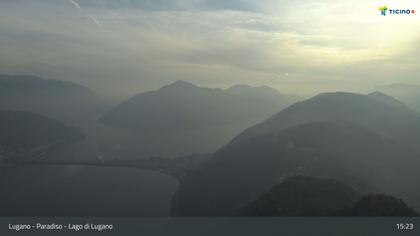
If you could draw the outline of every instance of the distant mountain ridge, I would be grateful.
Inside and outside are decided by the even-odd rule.
[[[384,86],[378,86],[377,90],[390,95],[405,103],[406,104],[411,108],[415,110],[420,113],[420,85],[409,84],[399,83],[395,83],[397,84],[392,84]]]
[[[35,113],[28,112],[4,110],[0,109],[0,148],[7,152],[24,151],[28,151],[39,146],[46,145],[58,142],[69,142],[76,141],[82,138],[83,136],[77,129],[61,124],[58,122]]]
[[[376,101],[380,102],[385,103],[394,107],[395,108],[403,109],[406,113],[408,110],[412,110],[406,104],[397,99],[393,97],[378,91],[374,92],[373,92],[367,95],[366,96]]]
[[[78,123],[100,110],[102,105],[92,90],[82,85],[76,83],[50,79],[45,79],[40,77],[27,75],[0,75],[0,108],[6,109],[36,112],[51,118],[67,123]]]
[[[240,96],[246,99],[246,98],[253,99],[259,99],[264,100],[268,102],[270,101],[273,102],[280,100],[284,101],[286,103],[290,103],[290,104],[297,101],[301,99],[299,96],[292,94],[285,94],[281,93],[275,89],[272,88],[267,86],[263,86],[255,87],[247,85],[241,84],[237,85],[235,85],[224,90],[227,93],[234,95]]]
[[[164,86],[158,90],[139,94],[124,102],[119,105],[100,118],[100,121],[109,125],[133,129],[139,132],[171,132],[201,128],[227,124],[243,120],[260,120],[282,109],[294,101],[295,97],[286,100],[287,96],[267,87],[261,87],[257,88],[243,85],[230,88],[226,90],[200,87],[190,83],[182,81],[177,81],[169,85]]]
[[[287,128],[306,123],[315,122],[353,123],[369,129],[377,133],[420,151],[420,149],[417,144],[420,139],[420,115],[407,107],[402,103],[384,94],[377,93],[366,95],[339,92],[337,93],[326,93],[318,95],[312,98],[295,104],[287,108],[266,120],[266,121],[249,128],[235,138],[233,142],[259,135],[277,132]]]
[[[26,90],[30,92],[36,90],[43,91],[47,91],[51,89],[58,89],[62,91],[70,91],[75,90],[89,94],[93,94],[93,91],[87,87],[71,82],[57,80],[51,79],[45,79],[40,77],[28,75],[8,75],[0,74],[0,91],[3,93],[19,91]]]

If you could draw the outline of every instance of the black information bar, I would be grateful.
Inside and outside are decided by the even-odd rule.
[[[0,236],[17,235],[115,235],[122,236],[127,235],[152,236],[264,236],[361,236],[416,235],[420,235],[420,218],[241,218],[127,218],[64,218],[12,218],[2,217],[0,221]]]

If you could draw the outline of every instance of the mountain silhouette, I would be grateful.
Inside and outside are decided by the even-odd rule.
[[[188,155],[196,153],[212,153],[220,148],[245,129],[262,121],[281,110],[292,102],[297,96],[282,94],[273,89],[266,87],[253,87],[245,85],[235,86],[226,90],[201,87],[182,81],[178,81],[163,87],[158,90],[139,94],[118,105],[102,116],[99,121],[104,127],[127,133],[135,137],[136,146],[141,145],[142,151],[150,155],[173,157]]]
[[[263,86],[255,87],[247,85],[239,84],[240,85],[235,85],[231,87],[224,90],[226,93],[234,95],[239,96],[243,99],[251,100],[268,102],[273,104],[274,108],[280,104],[284,107],[284,104],[291,104],[301,99],[299,96],[291,94],[283,94],[276,90],[272,88],[267,86]]]
[[[398,84],[394,84],[383,86],[376,88],[380,91],[390,95],[405,103],[406,104],[411,108],[417,111],[418,112],[420,112],[420,86],[411,84],[397,83]]]
[[[402,200],[389,195],[381,194],[370,194],[364,196],[349,185],[333,179],[321,179],[305,176],[294,176],[287,179],[247,206],[239,210],[235,215],[238,216],[261,216],[292,217],[296,216],[305,217],[322,217],[353,216],[366,217],[370,216],[393,217],[408,217],[417,216],[419,215]]]
[[[313,122],[352,123],[367,128],[374,132],[389,138],[406,146],[420,151],[418,144],[420,141],[420,115],[396,100],[384,95],[379,98],[378,94],[365,95],[339,92],[340,93],[326,93],[318,95],[312,98],[292,105],[263,122],[247,129],[233,140],[234,142],[255,136],[277,132],[293,126]]]
[[[47,145],[59,142],[70,142],[78,140],[84,136],[76,129],[66,126],[56,121],[32,112],[13,111],[0,109],[0,147],[5,153],[14,152],[26,152],[43,145]]]
[[[394,107],[395,108],[400,109],[404,112],[408,112],[415,113],[415,111],[413,110],[404,103],[397,99],[382,92],[377,91],[367,95],[367,97],[377,101],[379,102],[386,103],[386,104]],[[417,114],[412,114],[415,115]]]
[[[244,120],[252,120],[257,122],[271,115],[280,110],[293,101],[295,97],[288,98],[287,96],[267,87],[236,86],[226,90],[199,87],[187,82],[181,81],[177,81],[158,90],[139,94],[122,103],[103,116],[99,121],[112,126],[121,127],[134,130],[141,133],[167,133],[198,129],[232,123]]]
[[[404,198],[411,203],[418,202],[419,192],[411,187],[416,184],[414,180],[419,177],[418,170],[420,163],[417,151],[413,146],[419,135],[416,126],[419,119],[416,113],[404,106],[395,107],[385,102],[363,95],[343,93],[321,94],[306,101],[296,103],[270,118],[266,121],[245,131],[227,145],[215,153],[214,157],[183,180],[173,200],[173,215],[190,216],[202,215],[209,216],[224,216],[234,214],[235,211],[248,204],[275,186],[283,179],[298,174],[324,178],[332,178],[349,184],[364,192],[389,194]]]
[[[46,116],[63,122],[75,124],[85,120],[102,109],[102,105],[92,90],[84,86],[75,83],[49,79],[44,79],[39,77],[26,75],[0,75],[0,108],[6,109],[36,112]]]
[[[335,216],[337,212],[351,207],[362,198],[362,194],[346,184],[333,179],[321,179],[305,176],[295,176],[286,179],[280,184],[271,189],[270,191],[240,210],[234,215],[241,216]]]
[[[342,211],[341,215],[345,216],[364,217],[416,217],[420,216],[420,215],[406,204],[403,200],[389,195],[383,194],[369,194],[360,200],[351,208],[347,210]]]

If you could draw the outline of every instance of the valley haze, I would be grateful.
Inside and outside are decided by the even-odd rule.
[[[160,1],[134,0],[17,0],[0,2],[0,217],[44,216],[133,217],[418,217],[420,210],[420,146],[420,14],[381,16],[377,2],[357,0],[250,1],[188,0]],[[420,2],[389,1],[385,4],[403,9],[420,9]],[[10,225],[15,230],[25,230],[26,225]]]

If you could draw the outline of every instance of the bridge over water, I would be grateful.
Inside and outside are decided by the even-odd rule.
[[[204,162],[212,156],[208,154],[186,156],[186,157],[171,158],[151,157],[143,159],[127,160],[114,160],[110,161],[106,160],[100,161],[80,161],[74,160],[70,161],[60,160],[44,160],[38,152],[35,156],[35,154],[22,156],[15,156],[7,159],[0,162],[0,169],[9,168],[16,168],[20,166],[35,165],[67,166],[86,166],[109,167],[113,167],[134,168],[138,169],[151,170],[172,176],[176,178],[181,182],[187,173],[199,167]]]

